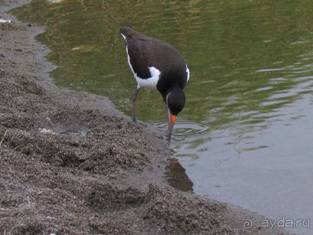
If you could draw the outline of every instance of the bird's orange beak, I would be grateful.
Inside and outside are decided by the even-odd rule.
[[[174,125],[176,122],[177,116],[170,114],[170,120]]]

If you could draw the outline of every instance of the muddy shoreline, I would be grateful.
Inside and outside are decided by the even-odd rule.
[[[119,112],[107,98],[86,93],[73,91],[56,87],[47,73],[54,67],[45,59],[48,49],[33,38],[43,30],[18,21],[5,12],[28,1],[2,0],[0,4],[0,18],[13,20],[8,24],[0,24],[0,188],[0,234],[46,234],[50,233],[63,234],[168,234],[287,234],[275,229],[262,228],[263,217],[225,204],[196,196],[188,191],[191,185],[182,169],[178,175],[175,171],[177,162],[173,159],[169,167],[170,150],[159,132],[144,124],[135,125],[129,119]],[[173,179],[176,183],[183,179],[185,193],[169,185],[166,175],[174,175]],[[253,222],[251,226],[245,226],[247,221]]]

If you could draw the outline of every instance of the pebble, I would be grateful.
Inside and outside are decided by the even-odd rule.
[[[11,20],[1,19],[0,18],[0,23],[4,24],[7,23],[11,23],[12,21]]]

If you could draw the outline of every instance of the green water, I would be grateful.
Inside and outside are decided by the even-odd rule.
[[[186,90],[187,105],[179,117],[173,144],[188,173],[194,182],[196,192],[206,194],[217,199],[231,202],[270,216],[313,216],[313,210],[301,205],[301,200],[313,204],[313,191],[309,185],[297,184],[300,188],[295,189],[294,181],[306,180],[313,177],[309,166],[313,166],[312,130],[313,126],[312,116],[313,100],[312,96],[313,84],[313,0],[205,0],[176,1],[78,0],[66,0],[54,4],[43,0],[34,0],[29,4],[14,11],[20,19],[46,26],[46,32],[39,36],[39,40],[48,45],[51,50],[48,58],[59,67],[51,73],[58,85],[91,92],[110,97],[122,112],[130,114],[130,97],[135,86],[135,82],[127,65],[123,40],[118,32],[120,25],[130,24],[137,30],[166,41],[178,48],[184,56],[191,71],[191,78]],[[155,92],[145,91],[140,94],[138,118],[164,127],[166,116],[160,95]],[[275,202],[282,198],[276,192],[279,184],[283,193],[289,191],[288,200],[282,202],[286,210]],[[261,201],[268,196],[268,204],[256,203]],[[293,179],[285,180],[292,175]]]
[[[312,38],[312,14],[313,1],[249,1],[245,0],[227,1],[110,1],[94,0],[90,1],[66,0],[56,4],[50,4],[43,0],[34,0],[31,5],[18,9],[17,13],[23,20],[44,24],[47,28],[47,32],[40,36],[40,40],[47,44],[52,50],[48,58],[59,67],[51,73],[58,84],[84,90],[111,97],[120,109],[128,113],[130,104],[129,98],[135,85],[126,62],[124,47],[118,30],[121,25],[129,23],[136,29],[169,42],[177,47],[185,57],[191,70],[191,81],[186,91],[188,102],[181,118],[198,122],[206,120],[212,129],[228,124],[238,118],[238,112],[245,116],[245,120],[252,123],[259,122],[264,118],[254,117],[255,113],[269,113],[287,103],[293,102],[300,94],[282,97],[266,105],[262,103],[273,95],[292,88],[298,82],[294,80],[293,65],[299,56],[312,49],[313,45],[309,43]],[[159,121],[165,118],[163,105],[159,96],[150,92],[141,95],[139,114],[141,120]],[[303,76],[311,72],[303,71]]]

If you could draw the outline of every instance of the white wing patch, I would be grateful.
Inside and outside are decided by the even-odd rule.
[[[121,33],[121,35],[126,42],[126,36]]]
[[[187,65],[186,66],[187,80],[188,83],[190,76],[190,71]]]
[[[140,87],[144,87],[154,89],[156,89],[156,86],[160,77],[161,72],[156,67],[152,66],[150,67],[149,68],[149,72],[150,70],[151,77],[146,79],[142,79],[137,76],[136,77],[137,82]]]
[[[149,69],[151,77],[143,79],[144,78],[141,78],[135,73],[133,68],[130,62],[130,57],[128,51],[128,47],[126,46],[127,59],[128,63],[129,66],[132,72],[137,83],[137,88],[145,88],[156,89],[156,86],[160,77],[161,71],[155,67],[153,66],[149,67]],[[124,36],[123,34],[122,36]]]

